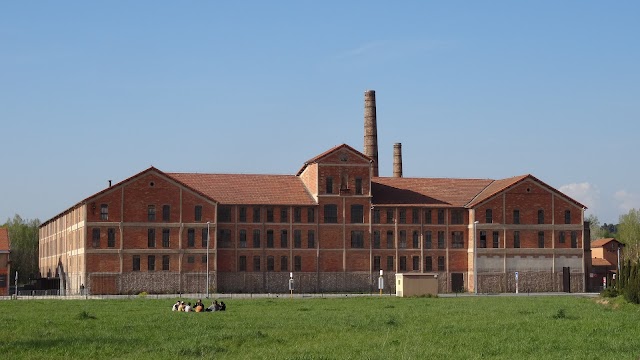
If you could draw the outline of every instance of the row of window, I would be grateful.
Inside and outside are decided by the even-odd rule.
[[[273,256],[266,256],[266,271],[275,271],[276,267],[276,258]],[[289,271],[289,267],[288,256],[281,256],[279,266],[280,271]],[[239,256],[238,263],[238,271],[247,271],[247,256]],[[260,256],[253,256],[253,264],[252,268],[254,272],[261,271],[262,261]],[[302,268],[302,260],[301,256],[294,256],[293,271],[299,272]]]
[[[332,194],[336,193],[334,185],[334,177],[325,177],[325,194]],[[355,187],[354,192],[355,195],[363,195],[363,181],[361,177],[356,177],[354,183]],[[341,194],[345,192],[350,191],[350,184],[346,175],[341,178],[341,183],[339,189]]]
[[[156,205],[147,205],[147,221],[156,221],[157,218],[156,213]],[[162,221],[169,222],[171,217],[171,205],[162,205]],[[109,220],[109,211],[108,204],[101,204],[100,209],[100,219],[105,221]],[[194,207],[194,218],[196,222],[202,221],[202,217],[203,213],[201,204]]]
[[[279,240],[280,248],[289,248],[289,234],[288,230],[284,229],[280,231],[280,235]],[[293,248],[302,248],[303,243],[302,238],[302,230],[293,230]],[[252,233],[252,248],[261,248],[261,230],[255,228]],[[270,229],[266,231],[266,248],[275,248],[275,231]],[[243,229],[240,229],[238,234],[239,238],[239,242],[238,246],[241,248],[248,248],[247,235],[247,231]],[[307,230],[307,237],[306,248],[315,248],[315,230]],[[219,239],[222,241],[218,242],[221,246],[225,244],[226,237],[230,237],[230,232],[221,229]]]
[[[156,255],[147,255],[147,271],[156,271]],[[132,271],[141,271],[141,256],[135,254],[132,259]],[[161,258],[161,270],[166,271],[170,269],[170,255],[163,255]],[[206,258],[206,256],[203,257]],[[206,264],[206,259],[205,262]]]
[[[520,217],[520,209],[513,209],[513,215],[512,220],[513,224],[521,224]],[[537,224],[545,224],[545,214],[544,210],[540,209],[537,212]],[[493,213],[492,209],[487,209],[485,212],[485,223],[493,223]],[[564,210],[564,224],[571,224],[571,210]]]
[[[95,248],[101,248],[101,228],[92,228],[92,246]],[[153,248],[157,247],[156,238],[156,228],[149,228],[147,231],[147,239],[148,243],[146,247]],[[196,230],[190,227],[187,231],[187,247],[195,247],[196,239]],[[171,229],[165,228],[162,231],[162,238],[161,236],[162,247],[166,248],[170,247],[170,239]],[[111,248],[115,247],[115,228],[107,228],[107,247]],[[207,247],[209,233],[207,228],[201,228],[201,241],[202,247]]]
[[[434,271],[433,258],[428,256],[424,258],[424,271]],[[407,256],[399,256],[399,271],[408,271],[407,262]],[[394,256],[386,256],[386,271],[395,271],[394,264]],[[437,256],[437,271],[445,271],[445,256]],[[420,271],[420,257],[418,256],[411,257],[412,263],[412,271]],[[382,270],[381,263],[381,256],[374,256],[373,271]]]

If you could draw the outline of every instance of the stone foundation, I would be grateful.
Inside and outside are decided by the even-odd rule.
[[[563,276],[562,272],[555,273],[547,272],[519,272],[518,287],[519,292],[563,292]],[[510,292],[514,293],[516,289],[515,272],[499,273],[479,274],[478,279],[478,293],[506,293]],[[584,292],[584,275],[581,273],[572,273],[570,276],[570,292]]]

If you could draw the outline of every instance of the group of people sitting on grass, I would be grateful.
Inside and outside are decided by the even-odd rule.
[[[222,311],[226,311],[226,304],[223,302],[218,303],[215,299],[211,305],[211,306],[205,308],[204,304],[202,303],[201,299],[199,299],[192,307],[191,302],[186,303],[186,305],[184,301],[177,301],[172,307],[172,311],[187,312],[203,312]]]

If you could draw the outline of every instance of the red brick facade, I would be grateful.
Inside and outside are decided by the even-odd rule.
[[[11,282],[10,259],[10,244],[8,230],[7,228],[0,227],[0,296],[5,296],[9,295],[9,287]]]

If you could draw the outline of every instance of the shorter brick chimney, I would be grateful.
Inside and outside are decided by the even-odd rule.
[[[396,143],[394,144],[393,155],[393,177],[403,177],[402,164],[402,160],[401,143]]]

